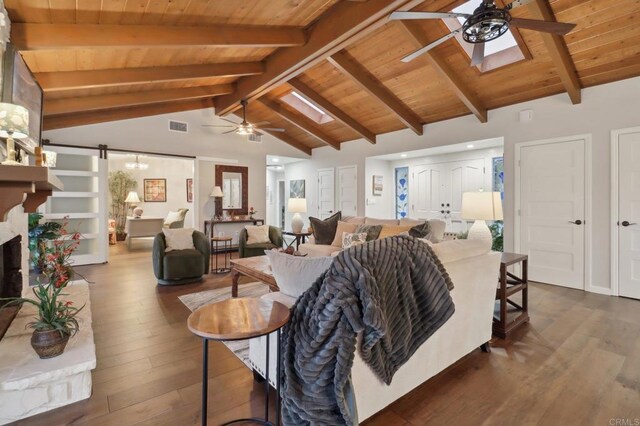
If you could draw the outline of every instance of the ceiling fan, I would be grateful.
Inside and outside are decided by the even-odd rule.
[[[203,125],[203,127],[213,127],[232,128],[231,130],[223,132],[223,134],[235,133],[239,135],[248,136],[255,135],[262,136],[262,133],[257,130],[262,130],[272,132],[283,132],[286,130],[282,128],[277,128],[261,127],[262,125],[271,124],[267,121],[264,121],[252,124],[246,121],[246,115],[247,101],[243,99],[241,102],[242,108],[242,123],[237,123],[222,117],[218,118],[231,124],[229,125]]]
[[[482,0],[480,6],[476,8],[472,14],[452,12],[407,12],[395,11],[390,16],[390,20],[413,20],[459,18],[465,19],[462,27],[402,58],[402,62],[409,62],[460,33],[466,42],[474,44],[471,66],[480,65],[484,59],[485,43],[496,39],[505,34],[510,26],[525,29],[562,35],[566,34],[574,28],[575,24],[519,18],[512,17],[510,11],[516,8],[530,3],[535,0],[516,0],[508,4],[503,8],[498,8],[493,0]]]

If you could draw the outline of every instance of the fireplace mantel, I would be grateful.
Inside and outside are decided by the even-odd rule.
[[[6,221],[9,210],[18,205],[22,204],[25,212],[32,213],[36,211],[37,207],[46,201],[47,197],[51,195],[53,190],[63,190],[63,183],[46,167],[38,166],[22,166],[0,165],[0,189],[2,193],[2,197],[0,197],[0,221]]]

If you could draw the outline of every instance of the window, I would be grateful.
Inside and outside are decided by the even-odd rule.
[[[333,117],[329,116],[326,112],[313,103],[308,100],[298,93],[293,91],[281,97],[281,100],[285,102],[293,108],[318,124],[324,124],[333,121]]]
[[[482,64],[478,66],[481,72],[485,72],[525,59],[525,57],[511,31],[509,29],[505,34],[500,37],[485,44],[485,59]],[[481,4],[482,0],[470,0],[451,10],[454,12],[471,14]],[[457,34],[455,38],[471,59],[473,49],[473,45],[463,40],[461,34]],[[464,17],[455,19],[444,19],[445,24],[452,30],[460,28],[465,21]]]

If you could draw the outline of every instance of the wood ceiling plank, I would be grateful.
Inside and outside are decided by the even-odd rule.
[[[101,111],[95,111],[67,114],[68,115],[46,116],[43,119],[43,130],[51,130],[107,122],[164,114],[175,112],[200,109],[213,108],[213,102],[212,98],[203,98],[194,100],[164,103],[113,109]]]
[[[328,101],[317,92],[304,83],[298,78],[294,78],[288,81],[288,82],[296,91],[298,93],[309,101],[315,104],[336,120],[340,122],[354,131],[374,145],[376,142],[376,135],[336,106],[332,103]]]
[[[274,100],[264,98],[260,98],[258,101],[289,122],[322,142],[340,151],[340,142],[334,139],[317,126],[313,121],[301,115],[293,113]]]
[[[562,36],[548,33],[540,33],[546,47],[567,92],[573,104],[577,104],[581,103],[581,85],[574,65],[565,42]],[[527,6],[533,18],[548,21],[555,21],[555,17],[551,8],[547,0],[535,0]]]
[[[100,14],[99,23],[104,25],[113,24],[118,24],[122,16],[122,13],[127,2],[127,0],[110,0],[108,1],[103,1]]]
[[[423,135],[423,126],[420,118],[401,101],[387,88],[361,65],[354,60],[347,52],[339,52],[328,58],[329,62],[359,85],[361,88],[384,104],[389,110],[395,114],[397,118],[418,135]]]
[[[51,19],[52,22],[59,23],[69,23],[71,24],[76,23],[76,0],[49,0]]]
[[[239,76],[259,74],[265,70],[262,62],[248,62],[246,63],[230,63],[156,67],[125,68],[83,71],[36,73],[35,76],[45,92],[50,92],[64,90],[75,90],[103,86],[107,87],[143,83],[153,83],[215,77]]]
[[[280,49],[268,58],[266,62],[266,72],[259,76],[246,77],[239,79],[236,93],[219,98],[216,115],[225,115],[238,108],[239,102],[243,99],[254,100],[320,62],[329,56],[357,40],[367,36],[371,32],[385,24],[389,13],[401,7],[409,9],[420,3],[422,0],[370,0],[365,3],[340,2],[323,14],[308,32],[308,42],[303,46],[284,49]]]
[[[233,85],[228,84],[226,85],[206,86],[198,87],[171,89],[159,91],[145,91],[119,94],[91,96],[50,100],[45,99],[43,112],[45,116],[60,115],[76,112],[92,111],[149,104],[173,101],[213,97],[233,92]]]
[[[102,0],[83,0],[80,6],[76,11],[76,23],[81,24],[97,24],[99,23]]]
[[[451,89],[455,94],[483,124],[487,122],[487,110],[483,103],[472,90],[468,88],[447,63],[447,62],[434,52],[430,51],[423,56],[427,58],[431,65],[448,84]],[[430,42],[420,30],[417,23],[409,21],[403,21],[399,23],[406,31],[417,48],[422,47],[430,43]]]
[[[117,23],[130,25],[131,24],[141,24],[144,14],[148,4],[149,4],[149,0],[128,0],[123,10],[122,15],[120,19]]]
[[[11,41],[22,50],[105,47],[198,46],[274,47],[281,46],[302,46],[305,42],[305,35],[302,29],[295,28],[230,26],[202,27],[187,27],[144,25],[100,25],[44,24],[13,24],[11,30]]]

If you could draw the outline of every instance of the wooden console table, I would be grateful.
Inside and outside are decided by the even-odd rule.
[[[224,231],[226,236],[232,237],[232,241],[229,247],[231,249],[237,249],[237,239],[233,232],[235,232],[243,227],[247,224],[258,225],[264,225],[264,219],[254,219],[244,218],[242,219],[214,220],[204,220],[204,233],[209,236],[209,239],[216,237],[215,230],[216,227],[220,228],[222,226],[227,225],[228,229]],[[211,247],[212,253],[214,252],[213,244]]]
[[[500,269],[499,286],[496,292],[496,300],[499,301],[497,315],[494,314],[493,329],[493,333],[500,338],[505,338],[517,327],[524,323],[529,321],[528,308],[528,255],[513,253],[502,253]],[[507,267],[520,263],[522,267],[521,278],[507,271]],[[521,305],[508,298],[519,292],[522,294]]]

